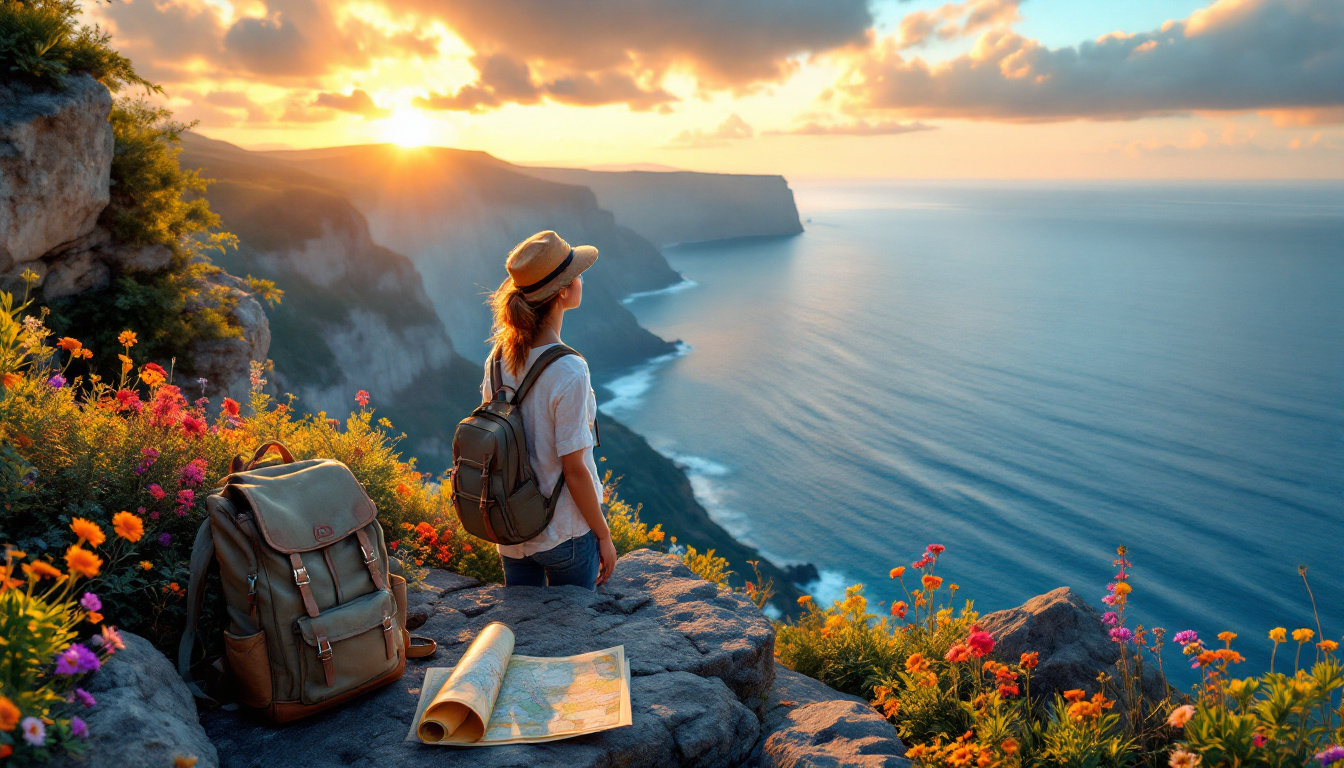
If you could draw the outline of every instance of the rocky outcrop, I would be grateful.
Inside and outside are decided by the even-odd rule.
[[[763,768],[900,768],[911,765],[904,757],[905,748],[892,724],[861,699],[835,691],[821,683],[777,664],[775,681],[769,694],[762,722],[762,733],[749,764]]]
[[[1103,672],[1118,678],[1119,645],[1111,639],[1099,612],[1068,587],[1062,587],[1032,598],[1021,606],[983,615],[978,624],[996,639],[995,653],[1005,659],[1016,660],[1023,652],[1038,652],[1039,665],[1032,674],[1031,687],[1033,698],[1080,688],[1091,694],[1099,690],[1098,675]],[[1154,674],[1144,677],[1145,694],[1161,696],[1161,684]]]
[[[424,617],[416,632],[436,638],[441,648],[433,658],[410,662],[403,680],[333,713],[279,729],[257,725],[235,713],[208,712],[204,723],[227,767],[289,765],[300,755],[305,766],[375,765],[386,768],[432,765],[513,766],[581,768],[585,766],[697,766],[726,768],[747,764],[762,731],[758,712],[763,712],[774,680],[773,629],[748,600],[696,577],[675,558],[643,550],[620,559],[610,582],[595,593],[575,587],[543,588],[484,586],[451,574],[435,573],[427,581],[428,591],[411,593],[410,615]],[[404,743],[426,666],[454,665],[476,634],[490,621],[502,621],[515,631],[517,653],[544,656],[565,655],[623,644],[631,666],[633,726],[549,744],[463,750]]]
[[[227,396],[244,402],[250,389],[249,377],[251,360],[266,360],[271,342],[271,331],[267,316],[260,302],[252,293],[247,282],[225,272],[217,272],[204,279],[203,294],[213,301],[221,301],[231,305],[230,322],[240,330],[240,337],[197,341],[192,345],[194,378],[207,380],[202,391],[196,393],[194,385],[184,384],[184,389],[196,394],[217,398]]]
[[[114,135],[107,119],[113,102],[109,91],[89,75],[70,77],[64,90],[34,90],[22,84],[0,85],[0,274],[7,273],[90,234],[108,201]]]
[[[177,757],[197,758],[196,768],[214,768],[219,765],[216,749],[200,725],[193,697],[170,662],[144,638],[122,632],[126,648],[115,653],[82,686],[97,700],[94,707],[80,710],[78,714],[88,725],[90,733],[84,757],[60,757],[52,763],[58,768],[85,768],[170,767]]]
[[[614,213],[616,220],[659,246],[677,243],[747,237],[796,235],[803,231],[792,191],[783,176],[703,173],[683,171],[660,172],[640,171],[599,171],[557,168],[517,167],[519,172],[552,181],[585,186],[593,190],[601,207]]]

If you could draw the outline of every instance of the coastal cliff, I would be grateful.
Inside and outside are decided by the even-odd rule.
[[[618,221],[659,246],[677,243],[747,237],[796,235],[803,231],[792,192],[783,176],[704,173],[681,171],[598,171],[559,168],[517,167],[520,172],[551,181],[585,186],[594,192],[599,205],[613,213]]]

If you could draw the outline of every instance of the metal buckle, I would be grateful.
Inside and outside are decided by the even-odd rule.
[[[364,549],[362,545],[360,547],[364,560],[364,564],[371,565],[377,561],[377,552],[370,552]]]
[[[306,586],[310,584],[310,581],[306,567],[301,567],[294,570],[293,573],[296,585],[300,587]]]
[[[394,621],[392,617],[387,615],[384,615],[382,623],[382,626],[385,632],[391,631],[394,626]]]
[[[318,646],[317,644],[319,658],[328,659],[332,657],[332,648],[330,642],[324,637],[318,638]]]

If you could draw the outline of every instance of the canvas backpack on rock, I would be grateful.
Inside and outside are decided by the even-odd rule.
[[[551,363],[567,355],[582,355],[562,343],[543,351],[519,383],[516,392],[503,384],[502,365],[497,347],[491,354],[490,390],[493,395],[458,424],[453,439],[453,462],[449,482],[453,504],[463,528],[472,535],[495,543],[517,544],[538,536],[550,522],[565,482],[563,471],[548,496],[543,495],[530,462],[520,406],[538,378]]]
[[[225,662],[236,700],[277,724],[308,716],[402,677],[410,641],[405,629],[405,580],[393,572],[375,507],[346,465],[330,459],[295,460],[280,443],[266,443],[246,464],[237,458],[223,486],[205,499],[208,515],[198,531],[191,559],[186,628],[179,647],[179,671],[198,696],[206,696],[191,678],[190,668],[196,628],[205,597],[205,577],[212,560],[218,563],[229,622],[224,637]],[[259,467],[259,460],[274,447],[283,462]]]

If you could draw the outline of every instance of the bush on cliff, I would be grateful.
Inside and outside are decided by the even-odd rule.
[[[1310,646],[1318,630],[1303,628],[1291,633],[1297,646],[1292,675],[1271,671],[1258,677],[1235,679],[1232,668],[1244,660],[1231,646],[1236,634],[1220,633],[1221,648],[1206,646],[1193,631],[1178,632],[1172,640],[1201,672],[1201,682],[1187,695],[1161,684],[1168,694],[1156,700],[1144,694],[1145,665],[1162,668],[1163,630],[1130,630],[1128,612],[1131,589],[1126,551],[1121,547],[1115,563],[1119,571],[1104,600],[1110,609],[1102,619],[1119,652],[1118,675],[1100,674],[1097,691],[1069,690],[1047,702],[1032,699],[1031,676],[1039,661],[1037,652],[1026,651],[1014,660],[994,656],[995,639],[976,624],[978,617],[968,600],[958,612],[951,605],[958,587],[933,573],[945,548],[931,544],[916,562],[890,571],[904,592],[883,618],[869,612],[862,585],[851,586],[844,599],[826,609],[803,597],[805,612],[798,620],[777,625],[776,651],[780,662],[843,691],[869,698],[897,727],[916,766],[1064,766],[1121,768],[1125,766],[1323,766],[1344,759],[1344,709],[1339,694],[1344,682],[1336,640],[1322,640]],[[1268,634],[1275,647],[1287,641],[1287,629],[1277,627]],[[908,570],[919,577],[918,587],[909,590],[903,578]]]
[[[126,85],[136,85],[157,92],[158,87],[136,74],[130,61],[111,48],[108,35],[97,26],[79,25],[78,20],[81,4],[78,0],[0,0],[0,83],[19,81],[42,87],[60,88],[66,75],[90,74],[115,93]]]

